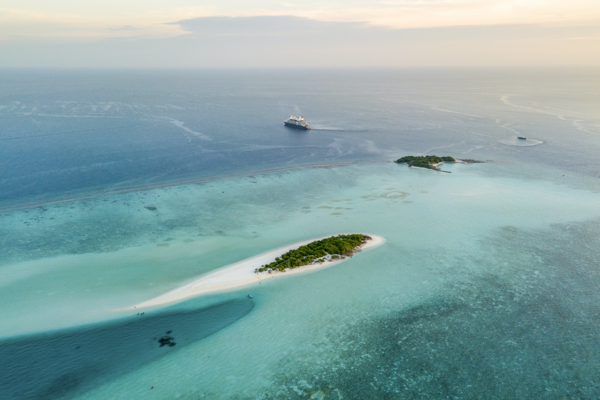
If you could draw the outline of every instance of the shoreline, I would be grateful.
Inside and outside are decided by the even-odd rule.
[[[347,260],[348,258],[298,267],[285,272],[261,273],[255,273],[254,269],[269,263],[288,251],[310,243],[331,236],[327,236],[297,243],[264,253],[221,268],[200,277],[192,282],[154,298],[116,311],[125,311],[136,310],[178,302],[196,296],[239,288],[276,278],[310,272],[330,267]],[[373,235],[369,235],[372,239],[360,246],[360,251],[380,246],[386,242],[384,237]]]
[[[411,166],[408,168],[415,168],[425,170],[430,170],[434,171],[447,173],[451,173],[451,171],[448,171],[442,170],[438,167],[446,162],[441,162],[439,163],[431,164],[432,168],[421,167],[415,166]],[[465,161],[465,159],[456,159],[456,161],[450,164],[472,164],[487,163],[488,161],[473,160],[469,160]]]
[[[434,171],[439,172],[447,172],[449,171],[444,171],[438,168],[439,166],[443,164],[443,162],[439,162],[441,163],[431,164],[432,168],[421,167],[417,166],[409,166],[409,168],[414,168],[418,169]]]

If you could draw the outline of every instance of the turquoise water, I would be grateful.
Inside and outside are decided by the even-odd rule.
[[[556,273],[566,274],[548,252],[538,247],[558,229],[569,243],[576,239],[567,227],[600,219],[597,194],[547,182],[485,176],[495,164],[445,165],[451,174],[409,168],[388,162],[375,165],[309,169],[132,193],[48,207],[39,223],[42,229],[79,222],[81,232],[93,237],[99,225],[108,225],[127,215],[128,225],[145,227],[135,243],[123,249],[37,259],[8,265],[4,268],[1,299],[4,336],[40,332],[103,320],[110,325],[91,329],[110,331],[111,320],[136,321],[135,313],[113,311],[171,290],[205,272],[289,243],[342,232],[362,232],[383,235],[388,242],[337,266],[305,275],[286,278],[226,293],[205,296],[168,307],[170,313],[200,309],[244,298],[249,291],[254,294],[252,313],[206,338],[166,352],[159,360],[139,360],[140,354],[124,354],[123,359],[136,367],[102,379],[97,387],[97,373],[81,370],[69,395],[84,398],[176,398],[253,396],[264,391],[267,396],[293,397],[321,389],[345,391],[350,376],[366,366],[382,375],[374,388],[393,393],[401,382],[390,378],[382,348],[398,346],[387,340],[381,348],[370,341],[392,333],[388,322],[416,313],[431,323],[431,314],[449,318],[438,307],[468,313],[467,324],[479,314],[519,306],[537,296],[535,287],[557,283]],[[415,331],[424,327],[409,320],[408,329],[395,328],[393,341],[422,340]],[[526,351],[520,337],[502,337],[512,351]],[[4,215],[3,224],[17,224],[33,211]],[[420,357],[434,351],[430,342],[418,346]],[[147,339],[143,355],[156,351],[156,344]],[[215,211],[227,201],[227,214]],[[149,310],[146,319],[165,311]],[[166,223],[174,228],[162,234],[161,229]],[[423,384],[423,377],[414,379],[413,386]],[[592,230],[598,230],[598,222],[589,222]],[[374,329],[373,320],[387,328]],[[101,342],[106,333],[94,332]],[[147,203],[157,208],[153,211],[143,208]],[[235,196],[226,195],[235,188]]]
[[[4,122],[0,188],[0,391],[5,399],[208,399],[555,398],[597,398],[599,378],[600,192],[597,158],[599,144],[597,80],[579,74],[440,72],[395,74],[388,71],[376,76],[356,72],[299,74],[311,89],[290,95],[288,74],[163,73],[153,86],[152,74],[107,73],[39,76],[1,74],[0,115]],[[144,315],[120,309],[165,293],[215,269],[293,243],[339,233],[368,233],[383,236],[387,242],[334,267],[146,310]],[[482,159],[487,163],[443,165],[444,173],[397,165],[390,161],[405,154],[433,154]],[[298,110],[323,131],[293,132],[265,123]],[[524,134],[533,146],[517,146],[516,134]],[[159,338],[170,335],[177,345],[160,347]],[[229,117],[249,121],[245,126],[231,127]]]

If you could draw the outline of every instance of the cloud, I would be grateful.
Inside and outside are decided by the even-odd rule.
[[[202,36],[202,35],[219,36],[261,36],[315,34],[330,31],[366,28],[374,29],[363,22],[339,22],[319,21],[301,17],[291,16],[257,16],[253,17],[207,17],[190,19],[169,23],[169,25],[177,25],[187,32]]]
[[[398,29],[462,26],[477,26],[523,24],[555,24],[564,21],[577,21],[577,26],[586,21],[600,22],[600,3],[596,0],[571,0],[567,2],[563,0],[399,0],[380,0],[376,2],[368,0],[355,0],[344,4],[329,1],[301,3],[293,0],[287,11],[291,14],[320,20],[343,21],[366,21],[372,24]]]
[[[558,40],[600,40],[600,36],[596,36],[598,37],[576,37],[562,38]]]
[[[567,21],[570,25],[600,24],[600,2],[596,0],[366,0],[287,0],[283,2],[275,0],[226,0],[197,2],[190,0],[130,0],[124,1],[110,0],[98,1],[56,0],[52,1],[34,0],[21,0],[0,6],[0,39],[16,35],[39,36],[86,37],[90,40],[127,33],[128,29],[118,29],[118,27],[135,27],[141,31],[140,36],[159,38],[173,37],[185,33],[178,29],[164,29],[181,26],[176,24],[164,24],[169,21],[189,21],[201,17],[230,17],[232,25],[244,23],[234,17],[259,17],[288,15],[320,22],[339,22],[354,23],[359,20],[366,24],[397,29],[431,28],[435,27],[543,24],[562,24]]]
[[[255,17],[206,17],[180,20],[166,25],[188,33],[167,39],[115,38],[94,43],[45,45],[26,44],[4,44],[0,49],[4,56],[0,60],[0,66],[107,67],[205,68],[274,67],[367,67],[476,66],[600,65],[600,42],[593,40],[564,40],[564,38],[585,38],[600,37],[600,26],[562,26],[554,27],[526,24],[445,27],[413,29],[394,29],[371,25],[364,22],[330,22],[292,16],[259,16]]]

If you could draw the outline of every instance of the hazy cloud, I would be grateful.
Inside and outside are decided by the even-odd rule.
[[[483,66],[600,65],[600,43],[596,40],[574,40],[574,38],[600,38],[600,26],[568,26],[552,27],[526,24],[522,25],[470,26],[412,29],[393,29],[375,26],[360,22],[327,22],[291,16],[261,16],[256,17],[210,17],[187,19],[168,24],[189,33],[177,37],[162,39],[115,38],[94,43],[44,45],[26,44],[0,44],[0,50],[4,56],[0,60],[1,66],[106,67],[200,67],[210,68],[233,67],[377,67],[453,66]]]
[[[479,26],[521,24],[568,25],[600,24],[600,2],[596,0],[373,0],[288,0],[284,2],[277,0],[221,0],[217,1],[171,0],[115,0],[93,1],[69,0],[19,0],[0,5],[0,40],[16,35],[36,36],[59,35],[65,38],[86,37],[91,41],[120,34],[126,35],[127,30],[113,30],[108,27],[133,26],[140,30],[143,37],[166,38],[183,34],[176,24],[164,24],[169,21],[188,20],[201,17],[251,17],[287,15],[306,18],[315,21],[351,22],[362,21],[368,24],[396,29],[404,29],[461,26]]]
[[[317,34],[329,31],[334,31],[365,28],[374,29],[379,29],[365,23],[357,22],[327,22],[292,16],[258,16],[254,17],[209,17],[190,19],[169,23],[171,25],[178,25],[184,30],[191,33],[199,35],[222,36],[235,36],[286,35]]]

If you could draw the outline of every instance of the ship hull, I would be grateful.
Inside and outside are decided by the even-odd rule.
[[[289,127],[304,130],[310,130],[311,128],[311,127],[299,125],[292,124],[287,122],[284,122],[284,125]]]

